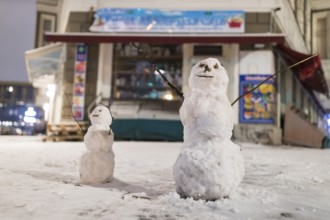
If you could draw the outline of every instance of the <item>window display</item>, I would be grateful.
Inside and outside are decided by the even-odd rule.
[[[123,44],[119,43],[115,45],[114,54],[113,71],[114,75],[113,86],[113,95],[115,99],[146,99],[169,100],[175,100],[180,99],[166,84],[158,73],[153,69],[152,65],[141,56],[139,56],[137,49],[128,44]],[[182,45],[142,45],[140,44],[151,58],[159,70],[163,72],[170,82],[180,90],[182,86]]]

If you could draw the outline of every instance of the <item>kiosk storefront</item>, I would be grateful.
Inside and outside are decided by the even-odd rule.
[[[46,33],[46,40],[50,42],[66,42],[68,49],[68,58],[65,66],[63,81],[67,91],[73,91],[75,62],[74,52],[78,44],[83,43],[87,48],[85,98],[85,111],[84,120],[88,120],[87,115],[89,104],[96,100],[111,101],[114,118],[114,128],[117,138],[148,140],[182,140],[182,127],[179,117],[178,110],[182,102],[171,89],[167,87],[144,57],[139,55],[136,49],[130,43],[135,42],[151,57],[153,61],[176,87],[184,92],[187,91],[187,82],[192,65],[202,59],[209,57],[215,57],[221,60],[228,72],[230,83],[228,87],[228,98],[233,101],[239,96],[240,74],[239,66],[241,50],[254,50],[256,44],[263,45],[263,50],[270,50],[271,44],[284,42],[284,34],[256,33],[245,33],[245,12],[239,11],[171,11],[132,9],[101,9],[96,11],[93,25],[84,32]],[[65,106],[65,102],[62,102],[62,121],[69,114],[70,106]],[[233,106],[236,114],[235,122],[239,124],[239,104]],[[270,122],[276,127],[276,118]]]

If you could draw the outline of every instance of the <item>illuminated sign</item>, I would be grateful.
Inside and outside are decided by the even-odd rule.
[[[168,10],[146,9],[135,9],[113,8],[105,8],[96,10],[94,24],[90,27],[90,31],[99,32],[134,32],[169,33],[243,33],[245,26],[245,15],[244,11],[198,11]]]
[[[73,92],[73,96],[72,109],[73,115],[76,120],[82,120],[84,119],[85,87],[86,81],[87,59],[87,47],[86,45],[82,43],[78,43],[76,46],[76,51],[75,64],[74,71]]]

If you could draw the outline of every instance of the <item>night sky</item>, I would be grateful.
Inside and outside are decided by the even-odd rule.
[[[0,71],[0,82],[28,82],[28,77],[25,64],[24,53],[26,51],[34,48],[34,44],[36,24],[36,0],[0,0]]]

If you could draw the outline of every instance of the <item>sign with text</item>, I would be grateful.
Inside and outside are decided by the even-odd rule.
[[[90,27],[90,31],[99,32],[139,32],[162,33],[243,33],[245,28],[245,16],[244,11],[198,11],[168,10],[146,9],[103,8],[96,11],[95,16],[94,24]]]
[[[239,119],[240,123],[257,123],[270,124],[274,123],[275,101],[275,91],[274,80],[275,79],[271,78],[256,89],[252,92],[246,95],[240,99],[240,111]],[[260,75],[250,74],[248,75],[240,75],[240,95],[245,94],[271,75]]]
[[[72,109],[73,115],[76,120],[82,120],[84,119],[84,115],[85,93],[86,76],[87,64],[87,47],[85,44],[79,43],[76,46],[76,50],[75,63],[74,70],[73,91],[73,96]]]

